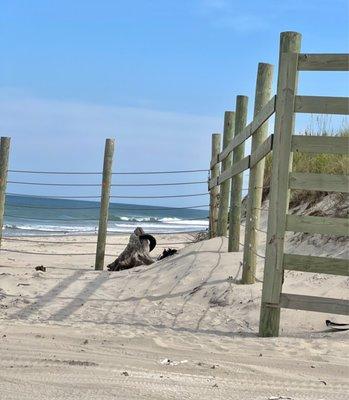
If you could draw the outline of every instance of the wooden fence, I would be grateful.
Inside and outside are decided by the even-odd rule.
[[[221,226],[225,221],[219,212],[216,220],[217,209],[226,209],[226,195],[222,188],[223,183],[230,182],[231,198],[229,217],[229,251],[239,251],[242,190],[241,186],[242,172],[249,169],[249,179],[243,260],[242,283],[254,283],[255,279],[257,245],[257,233],[259,229],[265,156],[272,151],[272,166],[265,261],[261,310],[259,331],[261,336],[277,336],[279,332],[280,308],[287,308],[349,315],[349,301],[345,300],[282,293],[284,270],[292,270],[349,276],[349,260],[325,257],[307,256],[284,253],[285,235],[287,231],[314,233],[343,236],[349,236],[349,226],[348,219],[293,215],[288,213],[289,203],[289,191],[294,189],[349,193],[349,175],[344,176],[292,172],[292,152],[344,154],[348,154],[348,137],[301,136],[293,134],[295,113],[349,114],[349,97],[297,96],[298,71],[349,71],[349,54],[300,54],[301,34],[294,32],[285,32],[281,34],[276,96],[270,98],[270,92],[272,76],[272,66],[265,64],[259,64],[256,88],[254,120],[244,128],[241,113],[242,103],[237,101],[235,126],[239,126],[238,131],[217,155],[217,150],[212,152],[210,188],[211,193],[210,216],[211,237],[215,237],[217,230],[215,224]],[[274,133],[267,138],[267,121],[275,112]],[[252,136],[251,154],[243,157],[243,143]],[[226,235],[226,225],[218,230],[220,236]],[[232,162],[222,163],[233,152]],[[219,174],[219,163],[223,164]]]

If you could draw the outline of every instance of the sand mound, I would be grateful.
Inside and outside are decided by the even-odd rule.
[[[263,260],[261,260],[256,275],[257,281],[256,285],[242,285],[238,282],[241,275],[241,253],[227,253],[227,240],[222,237],[191,244],[177,254],[152,265],[119,272],[100,272],[78,267],[48,268],[47,272],[39,272],[22,268],[2,268],[0,296],[3,318],[18,321],[67,324],[71,326],[87,323],[116,325],[121,324],[151,327],[164,327],[179,331],[198,332],[208,332],[218,334],[256,334],[258,330],[258,322],[263,273]],[[298,272],[287,272],[285,277],[284,292],[343,298],[348,297],[349,278],[317,274],[306,274]],[[298,311],[284,310],[282,317],[283,335],[296,335],[323,329],[325,319],[336,316]]]

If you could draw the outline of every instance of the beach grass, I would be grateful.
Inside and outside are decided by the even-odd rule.
[[[293,154],[292,171],[297,172],[309,173],[328,174],[339,175],[348,174],[349,170],[349,155],[333,154],[326,154],[322,153],[316,154],[310,153],[294,152]],[[295,206],[305,201],[311,203],[318,201],[328,193],[303,190],[291,190],[290,207]],[[331,130],[325,130],[321,129],[317,130],[306,130],[303,135],[314,136],[335,136],[348,137],[348,145],[349,143],[349,127],[344,127],[334,132]],[[263,194],[264,199],[268,196],[271,177],[272,161],[272,152],[266,158],[264,177],[264,182],[263,186],[265,187]]]

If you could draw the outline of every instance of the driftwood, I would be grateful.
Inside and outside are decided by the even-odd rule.
[[[163,259],[173,255],[177,253],[178,252],[177,249],[167,248],[169,249],[164,249],[162,254],[158,256],[157,260],[159,261]]]
[[[156,246],[156,242],[155,238],[151,235],[145,234],[142,228],[138,227],[131,235],[128,243],[124,251],[117,257],[115,261],[106,267],[111,271],[118,271],[128,269],[142,265],[151,265],[154,261],[149,254]]]

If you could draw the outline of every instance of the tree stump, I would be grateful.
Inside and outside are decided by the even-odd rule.
[[[130,237],[129,242],[123,252],[117,257],[115,261],[107,266],[108,270],[113,271],[118,271],[128,269],[142,265],[149,265],[155,262],[149,254],[156,246],[156,242],[155,238],[151,235],[145,234],[143,228],[137,227]]]

